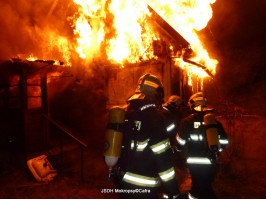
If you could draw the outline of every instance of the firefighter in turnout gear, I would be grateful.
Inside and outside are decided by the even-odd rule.
[[[176,145],[176,134],[177,134],[181,119],[182,115],[181,117],[180,109],[179,109],[183,102],[183,101],[180,96],[174,95],[173,95],[169,97],[168,101],[164,104],[163,105],[163,112],[165,117],[166,129],[167,134],[170,140],[171,145],[174,149]]]
[[[190,173],[192,181],[192,186],[190,191],[187,196],[190,198],[202,198],[206,199],[211,198],[216,198],[211,185],[218,171],[218,163],[219,153],[225,148],[228,143],[227,136],[220,122],[217,121],[212,113],[213,109],[207,109],[207,100],[202,92],[198,92],[190,97],[188,104],[193,113],[181,121],[181,129],[177,138],[180,145],[187,147],[187,163]]]
[[[160,109],[163,102],[164,93],[161,81],[155,76],[150,74],[146,74],[139,79],[137,88],[134,95],[131,96],[128,100],[128,106],[126,110],[126,117],[123,135],[122,151],[121,156],[118,162],[119,174],[116,179],[115,185],[117,189],[121,189],[120,198],[158,198],[158,193],[164,193],[164,198],[177,198],[179,194],[175,172],[170,155],[171,153],[169,140],[165,132],[165,127],[163,117]],[[123,193],[127,190],[132,191],[138,191],[134,193]]]

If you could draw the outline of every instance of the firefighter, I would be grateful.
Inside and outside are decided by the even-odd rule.
[[[220,122],[217,121],[212,113],[214,111],[211,109],[207,109],[207,100],[202,92],[198,92],[191,96],[188,102],[188,104],[192,112],[189,116],[183,119],[181,123],[181,129],[177,137],[178,141],[181,146],[186,147],[187,153],[187,163],[190,173],[192,181],[192,186],[190,191],[188,194],[188,198],[216,198],[211,185],[213,181],[218,170],[218,163],[219,153],[225,148],[228,143],[227,136]]]
[[[177,182],[173,165],[171,161],[170,152],[170,143],[168,137],[166,136],[164,123],[162,114],[159,108],[161,108],[163,102],[164,92],[161,81],[155,76],[151,74],[146,74],[139,79],[137,88],[135,92],[128,100],[128,105],[126,111],[126,117],[123,135],[123,146],[121,156],[118,162],[119,171],[119,175],[116,180],[115,184],[117,189],[123,189],[120,191],[138,191],[134,193],[129,193],[119,192],[120,198],[158,198],[158,193],[163,193],[163,197],[168,198],[177,198],[179,194]]]
[[[163,105],[163,112],[165,117],[166,129],[167,134],[170,140],[171,145],[173,149],[174,150],[175,150],[176,142],[176,134],[177,134],[181,119],[180,106],[182,105],[183,101],[180,96],[174,95],[173,95],[169,97],[168,101],[164,104]]]
[[[172,95],[164,105],[163,103],[163,107],[165,118],[167,131],[166,131],[171,143],[172,154],[171,158],[172,158],[174,164],[175,170],[181,172],[177,174],[177,179],[178,179],[180,184],[182,189],[182,185],[190,176],[188,168],[186,162],[186,156],[185,151],[182,151],[183,147],[182,145],[180,146],[177,140],[178,132],[180,131],[180,127],[181,119],[188,115],[188,109],[183,102],[182,98],[181,97],[176,95]],[[182,191],[181,192],[179,198],[183,198],[186,197],[186,193]]]

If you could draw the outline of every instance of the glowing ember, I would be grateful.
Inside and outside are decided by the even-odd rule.
[[[35,61],[39,60],[41,63],[41,59],[40,61],[37,57],[35,57],[32,55],[30,55],[30,56],[25,59],[25,60],[30,61]],[[53,62],[53,65],[61,65],[61,62],[58,60],[53,60],[54,64]],[[23,58],[23,56],[21,55],[19,56]],[[67,64],[70,66],[70,63]],[[43,62],[45,62],[44,60]]]
[[[57,72],[52,72],[48,73],[47,80],[47,84],[50,84],[52,80],[52,79],[56,81],[57,79],[55,78],[60,78],[63,74],[61,72],[55,71]]]
[[[34,61],[39,59],[38,58],[33,56],[34,55],[30,55],[27,59],[26,57],[26,60],[30,61]]]

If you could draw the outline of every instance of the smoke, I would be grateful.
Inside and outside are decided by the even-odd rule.
[[[101,68],[92,67],[90,71],[91,71],[91,75],[84,75],[81,79],[69,78],[61,79],[57,81],[52,82],[48,85],[50,110],[49,110],[51,117],[57,121],[72,132],[76,136],[91,146],[94,146],[98,148],[102,148],[104,140],[105,127],[107,120],[107,115],[106,106],[107,98],[105,94],[105,74]],[[67,84],[67,87],[64,86]]]
[[[6,1],[0,0],[0,24],[1,28],[0,33],[0,59],[8,59],[12,57],[18,57],[20,56],[24,59],[31,55],[40,59],[54,59],[63,60],[63,54],[70,54],[72,48],[71,44],[73,36],[72,30],[67,17],[73,15],[75,6],[71,1],[55,1],[47,0],[43,1],[29,0],[24,0]],[[67,61],[66,57],[63,61]]]
[[[42,1],[32,0],[20,0],[8,1],[0,0],[0,60],[5,60],[16,57],[23,59],[30,57],[42,60],[58,60],[62,61],[67,65],[72,65],[72,71],[75,77],[79,79],[85,79],[93,76],[93,67],[102,67],[94,63],[102,63],[106,58],[99,59],[99,54],[97,57],[91,54],[90,59],[81,59],[76,51],[77,43],[73,25],[73,21],[79,10],[79,6],[72,1],[74,0],[66,0],[62,1],[56,0],[46,0]],[[112,37],[114,30],[112,30],[112,14],[107,12],[107,19],[105,19],[106,28],[110,30],[106,37]],[[106,1],[106,5],[108,6],[109,1]],[[101,51],[103,52],[104,48],[102,47]]]
[[[266,5],[266,1],[257,1],[217,0],[213,7],[213,17],[205,30],[200,33],[205,35],[204,40],[207,47],[208,51],[215,55],[219,61],[214,82],[219,90],[221,96],[225,99],[239,106],[245,108],[246,112],[263,115],[266,114],[266,110],[264,104],[266,96],[266,82],[265,78],[266,72],[266,59],[265,55],[266,51],[266,32],[264,19],[266,18],[265,9]]]
[[[75,50],[76,41],[72,26],[73,18],[78,10],[78,6],[71,0],[57,1],[59,0],[46,0],[42,1],[34,0],[10,0],[8,1],[0,0],[0,59],[6,60],[14,57],[18,57],[25,59],[30,56],[45,60],[57,60],[64,61],[66,65],[70,61],[72,65],[71,73],[75,76],[56,79],[52,79],[48,85],[49,109],[50,115],[57,121],[72,131],[76,135],[82,139],[87,143],[94,141],[94,145],[104,146],[98,144],[105,138],[99,134],[104,132],[104,128],[106,109],[105,107],[107,98],[104,93],[105,82],[104,69],[98,59],[89,61],[81,59]],[[106,19],[106,24],[109,23],[109,33],[106,37],[112,37],[113,35],[111,20]],[[113,17],[107,13],[109,18]]]

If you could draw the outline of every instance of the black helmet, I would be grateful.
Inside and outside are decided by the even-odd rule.
[[[151,98],[158,101],[163,102],[164,94],[163,86],[161,82],[155,75],[149,74],[145,74],[139,78],[137,87],[135,91],[135,95],[134,95],[129,99],[132,99],[132,97],[137,100],[139,95],[141,99],[143,96],[139,94],[144,94],[145,96],[146,97]],[[137,97],[135,98],[133,97]]]

